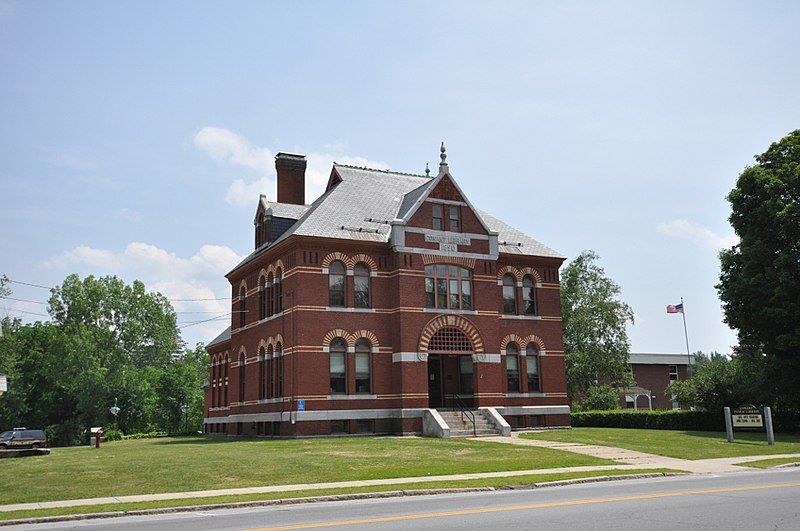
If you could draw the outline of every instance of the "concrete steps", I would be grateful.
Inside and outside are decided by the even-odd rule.
[[[472,423],[466,416],[462,419],[461,411],[444,411],[438,410],[439,413],[450,429],[450,437],[457,437],[490,436],[498,436],[498,431],[494,424],[487,419],[477,410],[470,411],[474,415],[475,423],[475,430],[473,431]]]

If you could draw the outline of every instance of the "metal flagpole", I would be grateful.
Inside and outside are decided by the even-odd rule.
[[[691,357],[689,347],[687,327],[686,322],[686,318],[685,316],[686,310],[683,297],[681,297],[681,302],[683,321],[685,334],[685,338],[687,351],[687,374],[690,365],[691,367]]]

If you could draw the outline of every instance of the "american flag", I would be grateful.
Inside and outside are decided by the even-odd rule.
[[[684,313],[683,307],[683,303],[681,303],[677,305],[669,305],[666,307],[667,313]]]

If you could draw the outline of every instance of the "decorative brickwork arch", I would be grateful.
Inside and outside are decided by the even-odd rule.
[[[357,254],[352,257],[353,268],[357,263],[361,262],[365,263],[371,272],[377,272],[378,268],[377,264],[373,258],[367,255],[362,253],[363,254]]]
[[[460,257],[445,257],[437,255],[422,254],[422,260],[424,265],[438,264],[441,263],[450,263],[460,265],[469,269],[474,270],[476,261],[474,258]]]
[[[500,349],[505,350],[508,344],[512,342],[516,343],[520,348],[524,348],[528,341],[515,334],[511,334],[503,338],[500,344]]]
[[[262,278],[264,279],[264,283],[266,284],[266,278],[268,274],[268,270],[266,270],[262,268],[259,273],[258,280],[258,284],[260,287]]]
[[[373,348],[378,348],[380,345],[377,337],[375,333],[371,331],[367,330],[359,330],[350,335],[352,339],[354,345],[358,340],[363,338],[368,340]]]
[[[463,332],[471,342],[475,353],[484,353],[484,346],[477,329],[469,320],[457,315],[443,315],[433,319],[426,324],[422,331],[419,344],[419,352],[427,352],[431,339],[436,332],[444,328],[455,328]]]
[[[540,273],[536,270],[530,267],[525,267],[520,272],[521,274],[520,279],[526,275],[531,275],[534,279],[536,283],[541,283],[542,281]]]
[[[538,336],[534,335],[530,335],[521,340],[520,347],[524,349],[530,343],[534,343],[541,352],[546,350],[544,341]]]
[[[258,348],[259,353],[263,347],[266,351],[266,348],[270,345],[271,337],[269,341],[267,340],[262,339],[259,341]]]
[[[337,251],[329,254],[323,259],[322,264],[322,268],[328,268],[332,262],[337,260],[343,262],[346,268],[353,268],[354,263],[350,257],[343,253]]]
[[[239,291],[241,292],[242,287],[243,288],[245,289],[245,294],[247,291],[247,284],[245,279],[243,279],[240,283]]]
[[[517,269],[511,266],[505,266],[497,271],[497,278],[502,279],[504,275],[509,274],[513,275],[517,281],[521,281],[522,277],[521,272]]]
[[[349,346],[355,346],[355,341],[352,337],[346,330],[340,329],[335,329],[330,331],[324,336],[323,341],[323,347],[329,347],[331,342],[335,339],[340,338],[344,340]]]

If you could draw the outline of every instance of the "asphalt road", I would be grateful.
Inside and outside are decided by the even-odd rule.
[[[711,476],[676,477],[612,482],[549,488],[335,502],[243,509],[92,520],[7,528],[12,529],[68,529],[81,528],[136,530],[161,529],[198,531],[208,529],[327,529],[348,527],[363,529],[448,529],[460,528],[501,530],[514,528],[521,529],[572,530],[579,529],[748,529],[800,529],[800,468],[746,472]]]

